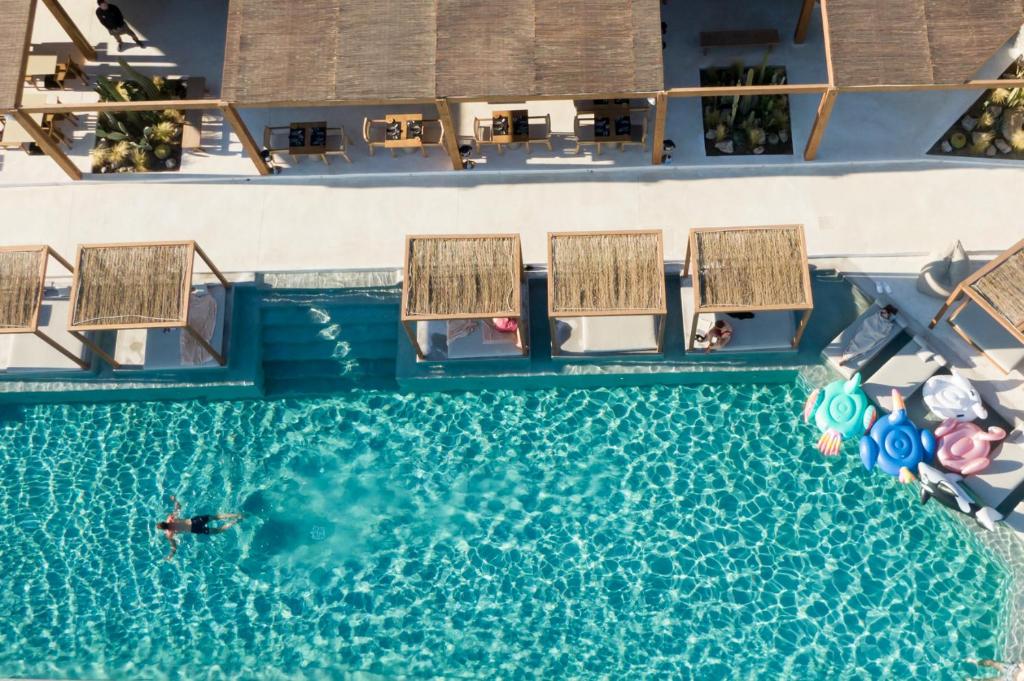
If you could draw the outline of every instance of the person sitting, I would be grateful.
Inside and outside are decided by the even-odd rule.
[[[997,671],[1000,675],[980,678],[975,681],[1024,681],[1024,662],[1014,664],[988,659],[984,659],[978,660],[969,658],[967,661],[978,665],[991,668]]]
[[[867,318],[849,341],[838,364],[844,366],[860,358],[872,355],[877,348],[889,338],[893,326],[896,322],[895,317],[898,313],[898,309],[887,303],[878,313]]]
[[[732,326],[723,320],[717,320],[709,331],[705,334],[699,334],[695,337],[698,342],[707,343],[705,353],[720,349],[728,345],[732,338],[733,334]]]
[[[165,521],[156,523],[157,529],[163,531],[171,546],[170,551],[165,560],[170,561],[176,553],[177,548],[176,533],[185,533],[210,535],[223,533],[239,522],[242,518],[242,514],[228,514],[198,515],[188,519],[182,519],[178,517],[182,506],[173,494],[169,499],[174,502],[174,509],[167,517]],[[228,520],[228,523],[218,526],[211,526],[210,522]]]

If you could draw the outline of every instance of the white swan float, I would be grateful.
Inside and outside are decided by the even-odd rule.
[[[987,411],[977,391],[966,378],[953,369],[952,375],[938,375],[929,379],[923,389],[924,402],[932,413],[945,420],[951,418],[961,422],[966,422],[987,418]]]

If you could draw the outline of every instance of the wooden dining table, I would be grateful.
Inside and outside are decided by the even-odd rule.
[[[294,122],[289,124],[288,154],[292,156],[309,155],[324,155],[326,150],[327,134],[327,121],[316,121],[314,122]]]
[[[625,131],[617,131],[617,121],[623,119],[630,120],[630,108],[628,104],[621,105],[604,105],[595,107],[577,115],[584,116],[592,115],[595,123],[595,140],[603,142],[612,142],[631,141],[631,131],[632,123],[625,127]],[[598,121],[607,121],[607,135],[598,135],[599,126]]]
[[[496,111],[492,113],[492,126],[491,131],[492,141],[497,144],[510,144],[529,141],[529,114],[527,109],[518,109],[505,111]],[[496,132],[500,127],[500,121],[503,117],[507,122],[506,134],[500,134]]]
[[[412,113],[410,114],[389,114],[385,116],[385,120],[388,125],[398,121],[400,134],[399,138],[391,138],[386,131],[384,144],[385,148],[395,149],[396,148],[422,148],[422,139],[418,136],[409,137],[409,122],[423,122],[423,113]]]

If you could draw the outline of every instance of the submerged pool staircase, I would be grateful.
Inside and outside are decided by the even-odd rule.
[[[269,289],[262,292],[260,304],[263,354],[264,390],[268,397],[313,395],[362,388],[394,388],[400,292],[395,287],[351,289]]]

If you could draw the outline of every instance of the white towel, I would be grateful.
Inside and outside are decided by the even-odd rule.
[[[870,353],[886,340],[890,333],[895,322],[893,318],[883,318],[880,311],[867,318],[846,345],[843,354],[843,361],[847,362]]]
[[[210,342],[215,332],[217,315],[217,303],[212,295],[206,295],[198,296],[193,293],[190,297],[190,303],[188,319],[191,327],[206,341]],[[200,366],[213,358],[187,329],[182,329],[180,339],[181,362],[184,366]]]

